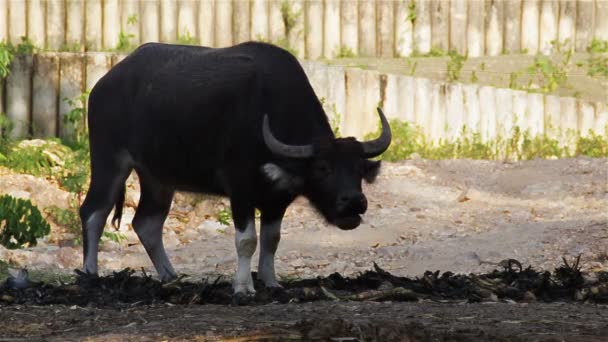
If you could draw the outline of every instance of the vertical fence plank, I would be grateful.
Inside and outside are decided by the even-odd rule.
[[[479,94],[480,108],[484,108],[481,113],[480,127],[482,140],[486,142],[490,141],[496,138],[496,109],[495,88],[487,86],[482,86],[479,90]]]
[[[46,45],[49,50],[59,50],[64,45],[65,31],[65,3],[61,0],[49,0],[47,3],[47,34]],[[118,15],[118,10],[116,10],[116,15]]]
[[[103,45],[104,49],[112,49],[116,47],[119,42],[120,28],[120,9],[118,0],[103,0]]]
[[[560,97],[553,95],[545,95],[544,114],[544,132],[551,138],[559,140],[562,145],[560,127],[561,118],[560,113],[561,115]]]
[[[270,41],[277,43],[279,43],[285,39],[285,28],[283,20],[282,11],[282,0],[270,0],[269,5],[268,23],[269,37]]]
[[[359,45],[358,42],[358,6],[357,1],[340,1],[341,11],[341,47],[339,48],[350,49],[354,54],[358,54]]]
[[[522,133],[529,130],[528,123],[525,119],[528,101],[527,96],[527,92],[523,91],[513,91],[513,107],[512,105],[513,120],[512,120],[514,127],[518,127]]]
[[[454,141],[460,137],[466,119],[465,115],[464,100],[463,88],[462,84],[457,83],[448,84],[447,91],[447,102],[446,129],[446,135],[443,135],[448,139]]]
[[[74,133],[73,129],[64,123],[64,117],[69,113],[72,108],[64,99],[73,99],[81,94],[83,90],[84,70],[84,60],[83,55],[77,54],[61,53],[59,56],[60,69],[59,92],[59,114],[58,116],[59,132],[60,137],[71,137]]]
[[[220,0],[215,2],[215,23],[214,27],[215,39],[215,47],[226,47],[232,45],[232,29],[233,25],[232,16],[232,1],[227,1]]]
[[[264,40],[268,39],[268,0],[252,0],[252,4],[251,13],[252,18],[251,39],[254,40]]]
[[[233,40],[235,44],[236,44],[248,41],[251,39],[250,26],[251,26],[250,15],[250,1],[237,1],[233,3],[234,29],[234,35]]]
[[[415,6],[416,19],[414,23],[414,50],[420,53],[424,54],[429,52],[431,48],[431,29],[430,6],[430,2],[426,1],[419,1],[415,2],[416,8]]]
[[[340,31],[341,24],[340,21],[340,1],[336,0],[325,0],[324,21],[324,42],[323,55],[327,58],[333,58],[339,53],[340,49],[341,36]]]
[[[329,66],[327,72],[328,84],[327,93],[328,101],[330,101],[331,110],[327,113],[329,116],[331,121],[342,131],[345,114],[346,99],[345,76],[345,72],[344,68],[335,66]]]
[[[10,73],[6,80],[6,114],[8,119],[12,122],[13,126],[9,136],[14,139],[26,138],[29,132],[29,122],[31,91],[31,76],[33,59],[31,55],[16,55],[10,66]]]
[[[504,6],[505,15],[504,40],[504,47],[505,53],[515,53],[521,51],[521,13],[522,7],[521,0],[506,0]]]
[[[468,14],[467,31],[466,35],[467,43],[467,53],[469,57],[477,57],[483,55],[484,51],[484,2],[482,1],[469,1]]]
[[[27,4],[28,6],[27,10],[28,14],[27,23],[27,35],[34,44],[35,46],[44,47],[46,46],[45,31],[45,12],[46,2],[42,0],[30,0]],[[4,20],[0,17],[0,22]]]
[[[596,102],[596,115],[594,125],[594,131],[598,134],[604,135],[604,137],[608,136],[608,104],[604,102]]]
[[[84,36],[85,26],[84,28],[85,22],[84,18],[85,16],[85,7],[84,1],[76,0],[68,0],[66,3],[66,32],[65,43],[70,51],[83,51],[85,46]]]
[[[26,15],[26,1],[8,1],[8,27],[9,41],[13,44],[19,44],[21,41],[21,37],[27,35],[26,19],[25,21]]]
[[[9,20],[8,13],[8,0],[0,0],[0,41],[7,40],[8,40],[8,24]]]
[[[512,115],[513,110],[512,91],[509,89],[502,88],[498,88],[495,93],[496,97],[496,126],[497,138],[503,139],[507,139],[511,137],[513,128],[513,124]]]
[[[379,72],[372,70],[364,70],[364,87],[365,91],[364,96],[364,102],[363,107],[360,108],[360,113],[361,131],[355,136],[359,139],[364,139],[365,134],[376,132],[378,125],[378,121],[377,108],[381,101],[381,78]]]
[[[215,21],[216,5],[215,0],[207,0],[199,2],[198,13],[198,25],[199,33],[198,35],[201,45],[211,47],[215,46]],[[246,40],[249,39],[249,29],[247,29],[247,36]],[[247,9],[247,16],[249,19],[249,13]]]
[[[378,29],[377,36],[377,52],[380,57],[394,57],[394,47],[395,43],[394,41],[395,33],[394,2],[390,1],[382,1],[377,3],[378,12],[377,19],[377,25]]]
[[[575,47],[576,51],[584,52],[590,44],[592,40],[595,27],[595,0],[578,0],[577,3],[576,28],[576,42]],[[603,18],[605,22],[608,18]]]
[[[581,136],[586,137],[590,135],[590,131],[594,131],[595,111],[594,104],[590,102],[582,100],[578,100],[578,130]]]
[[[306,53],[306,58],[313,60],[322,57],[323,53],[323,25],[319,25],[319,21],[323,19],[323,2],[320,0],[310,0],[305,3],[305,16],[306,20],[305,31]]]
[[[594,38],[601,40],[608,40],[608,1],[598,0],[596,3],[595,29]]]
[[[535,54],[538,52],[539,34],[538,26],[539,20],[539,0],[523,0],[522,11],[522,50],[530,54]]]
[[[177,29],[176,25],[177,17],[177,4],[175,0],[160,0],[160,41],[167,43],[172,43],[176,41],[177,37]]]
[[[365,86],[363,73],[361,70],[353,68],[347,68],[345,76],[346,83],[345,84],[345,91],[346,95],[345,106],[346,111],[344,114],[344,122],[342,136],[356,136],[360,130],[360,117],[361,109],[364,105]]]
[[[399,106],[399,98],[402,96],[399,92],[399,81],[400,75],[394,74],[389,74],[384,76],[386,85],[382,94],[383,111],[388,119],[400,119],[400,113],[401,109]]]
[[[413,26],[412,21],[409,17],[411,0],[406,0],[402,1],[395,2],[395,40],[396,50],[395,52],[398,57],[403,57],[411,55],[413,48]]]
[[[467,5],[468,1],[450,1],[450,19],[449,23],[450,27],[450,40],[449,49],[455,51],[460,54],[463,55],[467,53],[467,12],[468,10]]]
[[[328,79],[327,68],[324,64],[318,63],[309,63],[307,67],[308,71],[308,77],[311,84],[318,99],[325,103],[327,102],[328,92]]]
[[[479,98],[479,87],[474,84],[467,84],[463,86],[464,103],[465,119],[465,123],[467,128],[467,132],[472,133],[481,133],[481,120]]]
[[[57,115],[59,76],[59,59],[55,53],[46,53],[44,54],[37,54],[34,59],[34,64],[32,82],[32,92],[36,95],[32,97],[32,132],[34,137],[39,138],[55,137],[57,133]]]
[[[86,32],[85,36],[86,42],[86,49],[88,50],[97,51],[101,49],[102,45],[102,0],[87,0],[86,3],[85,18]]]
[[[178,39],[179,38],[185,39],[189,37],[193,40],[198,41],[196,25],[196,2],[193,0],[180,0],[178,3],[177,28]]]
[[[527,125],[531,135],[533,137],[540,135],[544,133],[544,104],[543,95],[538,93],[528,93],[528,102],[525,120],[529,123]]]
[[[376,18],[376,9],[374,0],[359,0],[359,55],[364,56],[376,56],[376,27],[377,23]]]
[[[576,19],[576,0],[560,0],[559,17],[558,40],[561,44],[565,44],[564,48],[570,49],[574,49],[575,45]]]
[[[121,29],[125,34],[129,36],[129,42],[135,46],[139,45],[141,40],[140,29],[140,24],[142,21],[142,15],[140,14],[139,1],[128,1],[122,0],[120,6],[120,11]]]
[[[436,48],[444,51],[448,51],[450,47],[449,45],[450,23],[450,1],[446,0],[432,0],[431,7],[431,27],[432,43],[431,41],[432,48]]]
[[[149,0],[141,2],[141,9],[142,15],[139,19],[141,22],[141,43],[152,42],[158,42],[160,37],[159,30],[159,7],[158,0]]]
[[[444,83],[432,82],[431,89],[431,96],[430,100],[431,104],[430,115],[427,116],[424,122],[424,132],[425,136],[430,138],[432,142],[437,143],[441,139],[445,136],[445,129],[447,124],[446,115],[447,84]]]
[[[110,54],[103,52],[95,52],[93,53],[89,53],[86,55],[85,74],[85,90],[90,91],[99,80],[102,77],[109,71],[111,62],[110,61]]]
[[[399,118],[411,124],[415,123],[415,96],[411,95],[415,93],[415,78],[408,76],[400,76],[398,80],[398,84],[399,108],[402,108]]]
[[[553,48],[551,42],[557,40],[558,36],[558,9],[559,3],[552,0],[543,0],[541,8],[540,21],[540,46],[539,48],[541,53],[546,55],[551,53]]]
[[[415,111],[414,120],[415,125],[416,125],[423,129],[426,129],[426,123],[431,113],[431,108],[429,99],[431,98],[431,91],[432,85],[430,79],[424,78],[415,78],[415,86],[414,97],[416,98],[414,106]]]
[[[304,24],[305,22],[303,6],[303,0],[290,0],[285,2],[285,10],[289,12],[295,19],[293,27],[290,27],[289,32],[286,32],[289,45],[294,51],[298,58],[304,58],[305,54],[305,39]]]
[[[561,97],[560,100],[560,127],[562,131],[563,137],[564,146],[569,146],[573,147],[578,131],[577,108],[577,101],[575,98],[567,97]],[[569,148],[570,155],[574,152],[573,148]]]
[[[502,53],[503,49],[503,42],[504,4],[504,0],[491,0],[486,4],[485,15],[485,55],[492,56],[496,56]]]

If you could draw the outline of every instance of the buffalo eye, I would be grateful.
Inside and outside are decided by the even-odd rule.
[[[328,176],[332,173],[332,169],[329,163],[325,161],[319,161],[318,163],[317,161],[313,167],[314,176],[318,178],[323,178]]]
[[[373,183],[378,175],[380,170],[381,162],[382,161],[377,161],[363,160],[360,167],[361,171],[361,175],[364,180],[368,183]]]

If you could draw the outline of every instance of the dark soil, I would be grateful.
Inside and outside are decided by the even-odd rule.
[[[346,278],[337,273],[324,278],[306,279],[282,283],[284,290],[266,290],[258,281],[256,297],[246,300],[234,301],[230,282],[220,278],[197,282],[179,281],[163,284],[144,273],[139,275],[129,268],[106,277],[90,277],[79,273],[74,283],[53,285],[12,278],[0,286],[0,322],[7,322],[0,331],[0,341],[18,339],[81,339],[88,335],[103,340],[187,339],[212,341],[240,337],[236,340],[287,340],[382,341],[391,340],[414,341],[505,341],[552,340],[599,341],[608,337],[608,311],[603,304],[608,303],[608,273],[583,274],[579,270],[578,260],[566,264],[552,272],[538,272],[530,267],[523,267],[517,260],[505,260],[501,268],[486,274],[459,275],[450,273],[428,272],[417,278],[396,277],[374,264],[374,269],[352,278]]]

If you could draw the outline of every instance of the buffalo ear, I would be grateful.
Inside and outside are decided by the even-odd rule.
[[[282,190],[293,191],[303,182],[299,177],[288,172],[279,166],[273,163],[266,163],[261,167],[261,171],[268,180],[272,182],[277,190]]]
[[[368,183],[373,183],[376,179],[380,171],[381,163],[381,161],[375,161],[365,160],[363,164],[363,179]]]

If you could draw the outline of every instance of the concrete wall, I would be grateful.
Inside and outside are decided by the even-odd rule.
[[[550,53],[552,48],[551,41],[570,41],[570,47],[583,52],[594,38],[608,40],[608,0],[284,0],[261,0],[13,0],[1,0],[0,5],[0,39],[18,43],[23,35],[28,35],[36,45],[55,51],[68,48],[72,51],[96,51],[114,49],[118,43],[121,33],[134,36],[129,41],[134,45],[150,41],[175,42],[181,37],[189,36],[202,45],[221,47],[248,40],[287,41],[301,59],[334,58],[341,47],[348,48],[356,55],[389,57],[410,55],[414,52],[427,53],[433,48],[456,51],[470,56],[495,55],[505,52]],[[288,12],[293,14],[296,24],[288,35],[283,19]],[[133,15],[138,19],[134,24],[128,20]]]
[[[572,98],[470,84],[449,83],[429,79],[392,74],[382,74],[376,71],[332,66],[317,62],[300,60],[317,96],[323,99],[325,109],[331,121],[337,123],[342,134],[361,138],[377,129],[376,106],[381,105],[388,117],[410,122],[420,126],[428,137],[435,141],[439,139],[455,139],[465,124],[470,132],[479,132],[485,141],[510,136],[515,126],[528,131],[533,135],[546,134],[557,138],[560,132],[573,131],[585,135],[591,130],[604,135],[608,117],[607,102],[595,103]],[[17,57],[11,66],[11,73],[4,83],[6,97],[0,97],[0,106],[15,125],[12,137],[21,138],[32,136],[63,136],[71,134],[63,124],[63,116],[72,109],[63,99],[73,98],[92,87],[109,69],[126,55],[101,52],[91,53],[49,53]]]

